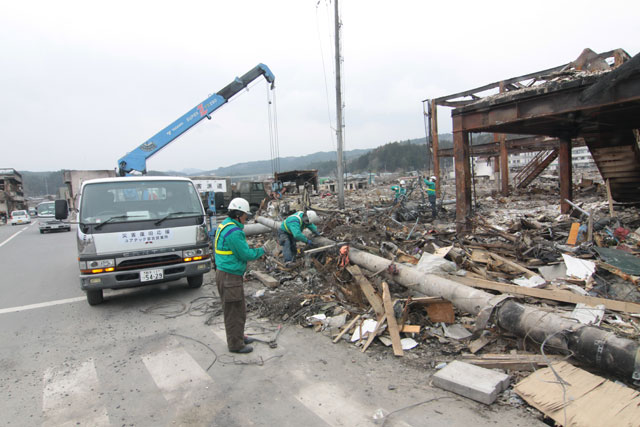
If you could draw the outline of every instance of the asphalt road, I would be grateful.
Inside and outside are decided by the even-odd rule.
[[[105,303],[91,308],[78,285],[74,230],[41,235],[35,223],[28,226],[0,226],[0,425],[15,426],[127,426],[249,426],[353,426],[382,425],[374,420],[375,412],[392,413],[383,425],[394,426],[445,425],[449,426],[488,425],[530,426],[542,424],[524,410],[500,405],[486,406],[429,386],[428,372],[406,366],[388,351],[363,353],[348,343],[332,344],[328,337],[294,325],[284,326],[276,350],[258,342],[252,355],[233,355],[227,352],[221,316],[209,317],[219,306],[210,276],[201,289],[188,289],[185,281],[121,291],[105,291]],[[277,326],[258,319],[249,319],[247,332],[269,340]],[[247,282],[247,294],[261,288],[258,282]]]

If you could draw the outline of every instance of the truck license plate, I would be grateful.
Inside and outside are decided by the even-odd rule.
[[[141,282],[143,282],[163,279],[163,270],[161,269],[151,269],[149,270],[144,270],[140,272],[140,278]]]

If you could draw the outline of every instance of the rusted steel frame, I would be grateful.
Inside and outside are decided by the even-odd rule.
[[[441,182],[440,178],[439,145],[438,129],[437,120],[437,105],[435,100],[430,101],[431,118],[430,116],[431,124],[431,128],[433,131],[432,149],[434,154],[433,158],[434,164],[434,174],[437,178],[436,183],[436,196],[440,197]]]
[[[572,201],[572,170],[571,147],[571,139],[561,139],[559,147],[558,159],[559,165],[560,193],[561,199],[561,213],[565,214],[569,213],[571,209],[571,205],[566,200]]]
[[[542,136],[531,136],[533,137],[515,138],[506,140],[506,146],[509,154],[528,152],[533,152],[556,149],[559,144],[559,139]],[[478,157],[491,157],[500,155],[500,145],[498,140],[493,142],[475,145],[473,147],[474,156]],[[453,148],[441,149],[437,152],[440,157],[453,157]],[[585,142],[583,138],[578,138],[572,141],[572,147],[584,146]]]
[[[563,65],[532,73],[507,79],[502,81],[494,82],[483,86],[452,94],[443,96],[435,99],[436,104],[446,106],[445,102],[466,96],[474,96],[480,98],[475,94],[492,89],[499,88],[501,84],[509,84],[517,82],[546,76],[554,72],[559,71],[569,65],[569,63]],[[474,102],[474,100],[470,100],[469,102]],[[459,102],[465,102],[464,100]]]
[[[508,150],[506,144],[506,136],[503,132],[499,134],[500,152],[500,158],[501,180],[501,193],[504,197],[509,195],[509,178],[508,155]],[[500,93],[503,93],[505,90],[504,82],[501,82],[500,87]]]
[[[472,213],[471,196],[471,181],[469,147],[469,133],[460,131],[459,126],[460,122],[454,117],[453,124],[454,156],[456,191],[456,228],[458,232],[468,231],[472,228],[469,219]]]
[[[452,117],[460,117],[460,130],[478,132],[504,132],[508,125],[534,119],[552,119],[564,114],[580,111],[602,109],[619,104],[640,101],[640,74],[619,83],[615,91],[608,94],[596,102],[588,101],[583,103],[579,98],[585,86],[576,86],[530,97],[527,93],[527,97],[513,98],[502,103],[479,107],[475,109],[457,109],[452,111]],[[535,134],[549,134],[547,133],[536,133],[534,129],[528,129],[526,133]]]
[[[544,70],[531,73],[507,79],[457,93],[443,96],[435,99],[437,105],[447,106],[455,108],[475,102],[480,98],[476,94],[490,89],[499,88],[501,84],[506,87],[527,80],[543,78],[555,72],[564,70],[571,66],[572,62],[566,64]],[[627,59],[621,56],[620,49],[617,49],[597,54],[600,59],[614,58],[616,67]],[[471,100],[461,100],[451,101],[464,96],[471,96],[475,98]]]

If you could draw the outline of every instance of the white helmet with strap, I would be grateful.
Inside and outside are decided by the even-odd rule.
[[[437,180],[436,176],[431,176],[430,179],[433,183],[434,182]]]
[[[228,210],[237,210],[245,213],[250,215],[251,214],[250,207],[248,201],[242,198],[235,198],[229,203],[228,208]]]
[[[315,211],[311,210],[307,210],[306,213],[309,223],[313,224],[313,223],[317,222],[318,218],[318,216]]]

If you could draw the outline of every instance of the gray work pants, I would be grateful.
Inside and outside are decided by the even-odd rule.
[[[436,195],[434,194],[428,194],[429,204],[430,202],[432,213],[432,217],[435,218],[437,217],[437,202]]]
[[[246,308],[242,276],[231,274],[217,269],[216,274],[216,282],[223,309],[225,329],[227,342],[228,347],[230,351],[236,351],[244,348],[244,331],[246,319]]]
[[[283,255],[285,263],[286,262],[294,261],[297,251],[295,238],[290,234],[282,230],[278,230],[278,239],[279,243],[282,247]]]

